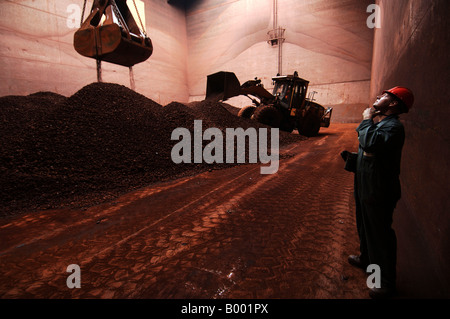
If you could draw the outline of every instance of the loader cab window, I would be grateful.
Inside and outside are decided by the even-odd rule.
[[[292,86],[291,82],[277,82],[275,85],[273,94],[278,97],[280,104],[283,108],[289,109],[290,107],[292,92]]]
[[[279,97],[280,101],[284,102],[289,104],[291,99],[292,91],[292,86],[291,82],[277,82],[275,86],[274,91],[274,95]]]
[[[275,85],[273,93],[274,96],[279,96],[281,100],[284,97],[287,86],[287,83],[279,82],[278,81]]]
[[[304,84],[300,83],[296,83],[294,89],[293,102],[293,106],[295,107],[299,107],[302,103],[303,102],[306,90],[306,88]]]

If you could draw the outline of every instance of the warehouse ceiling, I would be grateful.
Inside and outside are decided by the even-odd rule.
[[[198,1],[199,0],[167,0],[168,3],[172,5],[186,9],[190,8],[194,3]]]

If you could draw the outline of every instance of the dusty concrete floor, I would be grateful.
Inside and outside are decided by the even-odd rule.
[[[321,134],[283,149],[278,174],[260,175],[260,165],[252,164],[231,167],[148,187],[121,197],[111,203],[83,210],[38,212],[0,220],[0,298],[345,298],[368,298],[365,273],[347,264],[347,255],[357,252],[358,244],[354,216],[353,191],[353,175],[345,171],[339,153],[344,149],[357,150],[356,124],[333,124],[330,128],[321,130]],[[66,269],[69,264],[78,264],[81,270],[81,289],[69,289],[66,284],[69,274]]]

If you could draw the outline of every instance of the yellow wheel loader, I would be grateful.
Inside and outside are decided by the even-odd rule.
[[[291,132],[296,128],[300,134],[310,137],[317,135],[321,127],[329,127],[332,113],[332,108],[325,108],[317,103],[313,102],[313,94],[306,98],[309,81],[298,77],[297,71],[293,75],[277,76],[272,78],[274,85],[273,93],[268,92],[261,84],[261,80],[257,79],[248,81],[241,85],[239,81],[234,73],[221,71],[207,76],[207,81],[206,100],[224,101],[234,96],[243,95],[249,97],[254,104],[241,109],[238,116],[252,119],[264,124],[274,127],[277,127],[284,131]]]

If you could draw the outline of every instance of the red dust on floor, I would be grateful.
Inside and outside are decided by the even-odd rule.
[[[342,150],[357,150],[356,124],[333,124],[330,128],[321,130],[319,136],[298,142],[282,148],[279,171],[272,175],[260,175],[260,164],[239,165],[155,184],[124,195],[109,203],[85,209],[49,210],[23,214],[0,220],[0,298],[352,298],[368,298],[365,273],[347,264],[347,256],[358,251],[358,242],[355,224],[353,194],[353,175],[343,169],[343,162],[339,155]],[[81,273],[81,288],[68,289],[66,281],[70,273],[65,271],[70,264],[79,264]]]

